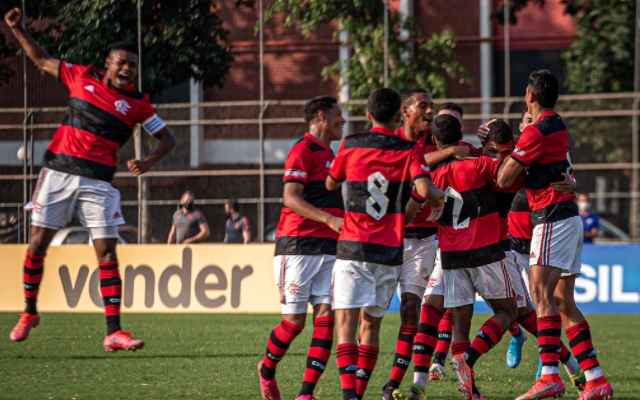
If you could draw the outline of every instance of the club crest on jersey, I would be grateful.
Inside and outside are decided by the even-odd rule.
[[[124,115],[128,114],[127,113],[131,108],[131,106],[124,100],[118,100],[114,103],[117,111]]]
[[[523,156],[527,153],[525,151],[517,147],[516,146],[513,152],[514,153],[517,155],[522,156]]]
[[[303,171],[290,169],[285,171],[285,176],[302,178],[306,178],[307,176],[306,172]]]

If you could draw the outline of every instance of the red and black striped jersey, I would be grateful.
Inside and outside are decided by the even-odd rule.
[[[104,72],[92,66],[82,66],[60,61],[59,80],[70,89],[70,101],[67,116],[57,130],[44,155],[43,166],[53,170],[109,182],[113,178],[117,165],[117,152],[123,144],[127,142],[132,135],[135,124],[140,123],[150,134],[154,134],[167,125],[157,116],[148,96],[137,91],[132,82],[124,92],[109,88],[105,83]]]
[[[442,216],[439,220],[438,238],[443,269],[471,268],[489,264],[504,259],[505,253],[499,243],[500,237],[500,224],[497,206],[492,186],[501,161],[484,156],[476,159],[460,161],[452,158],[438,165],[431,172],[432,180],[437,187],[446,191],[445,206]]]
[[[512,250],[525,255],[529,256],[532,236],[534,227],[531,221],[531,209],[530,209],[525,188],[520,188],[514,197],[508,217],[509,223],[509,237]]]
[[[515,182],[508,188],[500,188],[494,180],[492,183],[492,188],[496,201],[500,222],[500,244],[505,251],[511,250],[511,244],[509,238],[509,214],[512,207],[512,204],[517,192],[524,187],[524,176],[522,176],[517,178]]]
[[[568,131],[560,115],[553,111],[547,111],[541,115],[535,123],[530,125],[525,128],[511,156],[514,160],[527,168],[527,175],[525,181],[525,185],[534,223],[554,222],[578,215],[577,206],[574,202],[576,194],[567,194],[554,190],[549,184],[564,180],[562,173],[572,174],[572,167],[569,154],[568,139]]]
[[[346,181],[345,217],[338,241],[337,255],[339,259],[363,261],[387,265],[400,265],[403,261],[403,233],[406,205],[411,195],[412,180],[428,177],[429,169],[424,160],[424,154],[417,144],[401,139],[393,131],[375,127],[368,132],[353,134],[345,137],[328,173],[337,182]],[[424,198],[415,200],[423,202]]]
[[[437,234],[438,228],[438,223],[435,221],[427,221],[427,219],[431,214],[431,207],[425,203],[409,225],[405,226],[404,232],[405,238],[420,239],[428,237]],[[438,150],[436,146],[431,133],[428,133],[416,143],[419,145],[425,154]],[[404,132],[404,125],[396,130],[396,134],[404,140],[409,141]]]
[[[296,183],[304,185],[302,197],[314,207],[339,217],[344,217],[344,205],[340,191],[327,191],[325,182],[334,154],[332,150],[309,133],[305,133],[303,137],[297,141],[287,155],[285,162],[284,183]],[[328,225],[304,217],[283,205],[276,233],[276,255],[335,255],[338,236]]]

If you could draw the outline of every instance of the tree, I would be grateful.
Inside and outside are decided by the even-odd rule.
[[[210,0],[141,0],[142,35],[141,66],[143,81],[143,90],[153,96],[157,96],[166,88],[193,79],[207,87],[214,86],[222,87],[225,76],[233,59],[228,41],[229,32],[222,27],[222,22],[215,4]],[[115,41],[128,41],[137,43],[137,0],[31,0],[27,3],[28,30],[55,57],[81,64],[93,64],[102,68],[109,46]],[[0,57],[5,58],[19,50],[0,36]],[[0,65],[0,84],[7,82],[14,73],[6,63]],[[21,7],[21,0],[0,0],[0,10],[4,12],[12,7]],[[236,4],[250,5],[251,1],[237,0]]]
[[[340,20],[340,30],[347,33],[344,43],[351,44],[353,53],[346,66],[345,80],[341,85],[348,82],[352,97],[358,99],[366,98],[372,90],[383,86],[384,66],[384,6],[381,0],[310,0],[306,1],[292,0],[274,0],[268,6],[265,13],[265,21],[280,13],[286,14],[285,27],[293,26],[307,36],[321,25]],[[471,83],[470,76],[457,60],[455,49],[457,37],[451,32],[436,33],[429,39],[416,45],[398,38],[400,31],[404,32],[408,38],[418,38],[422,36],[422,32],[416,20],[412,17],[404,18],[398,13],[391,13],[389,20],[390,31],[389,40],[389,87],[401,89],[418,86],[428,88],[434,96],[441,97],[447,95],[446,84],[447,78],[457,78],[463,83]],[[324,68],[322,74],[325,79],[338,75],[341,70],[341,63],[337,62]],[[334,33],[334,38],[339,38],[340,31]]]

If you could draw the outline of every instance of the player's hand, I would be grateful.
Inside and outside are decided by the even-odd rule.
[[[343,222],[343,218],[332,216],[327,220],[327,225],[333,230],[338,233],[340,233],[342,228]]]
[[[494,122],[498,120],[496,119],[492,119],[486,123],[479,126],[477,132],[477,136],[482,144],[484,144],[489,133],[489,125]]]
[[[563,193],[570,194],[574,193],[576,189],[577,185],[575,180],[569,175],[565,173],[562,173],[564,180],[562,181],[551,183],[550,186],[555,190]]]
[[[445,204],[444,200],[444,196],[435,201],[436,202],[430,202],[431,212],[431,213],[427,219],[427,221],[432,222],[439,220],[443,213],[444,208]]]
[[[10,28],[12,29],[17,28],[22,26],[23,16],[22,10],[18,8],[13,8],[5,14],[5,21],[9,27]]]
[[[192,238],[188,238],[184,240],[183,241],[181,244],[190,244],[194,242],[190,239]]]
[[[129,171],[135,175],[140,175],[146,173],[151,167],[151,165],[149,165],[145,162],[142,160],[130,160],[127,162],[127,166],[129,170]]]
[[[459,160],[463,160],[472,159],[475,157],[470,157],[470,149],[466,147],[462,146],[453,146],[449,148],[451,149],[451,155],[455,158]]]

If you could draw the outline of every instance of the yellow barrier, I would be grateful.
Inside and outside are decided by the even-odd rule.
[[[272,265],[274,245],[260,245],[199,245],[191,246],[169,245],[134,245],[118,246],[118,256],[123,286],[122,309],[126,312],[261,313],[280,313],[278,288],[275,283]],[[45,312],[101,312],[102,300],[99,293],[97,260],[92,247],[81,245],[67,245],[50,248],[45,260],[43,280],[40,287],[38,310]],[[3,260],[0,272],[3,291],[0,301],[0,311],[19,311],[24,309],[22,274],[26,245],[1,245],[0,250]]]

